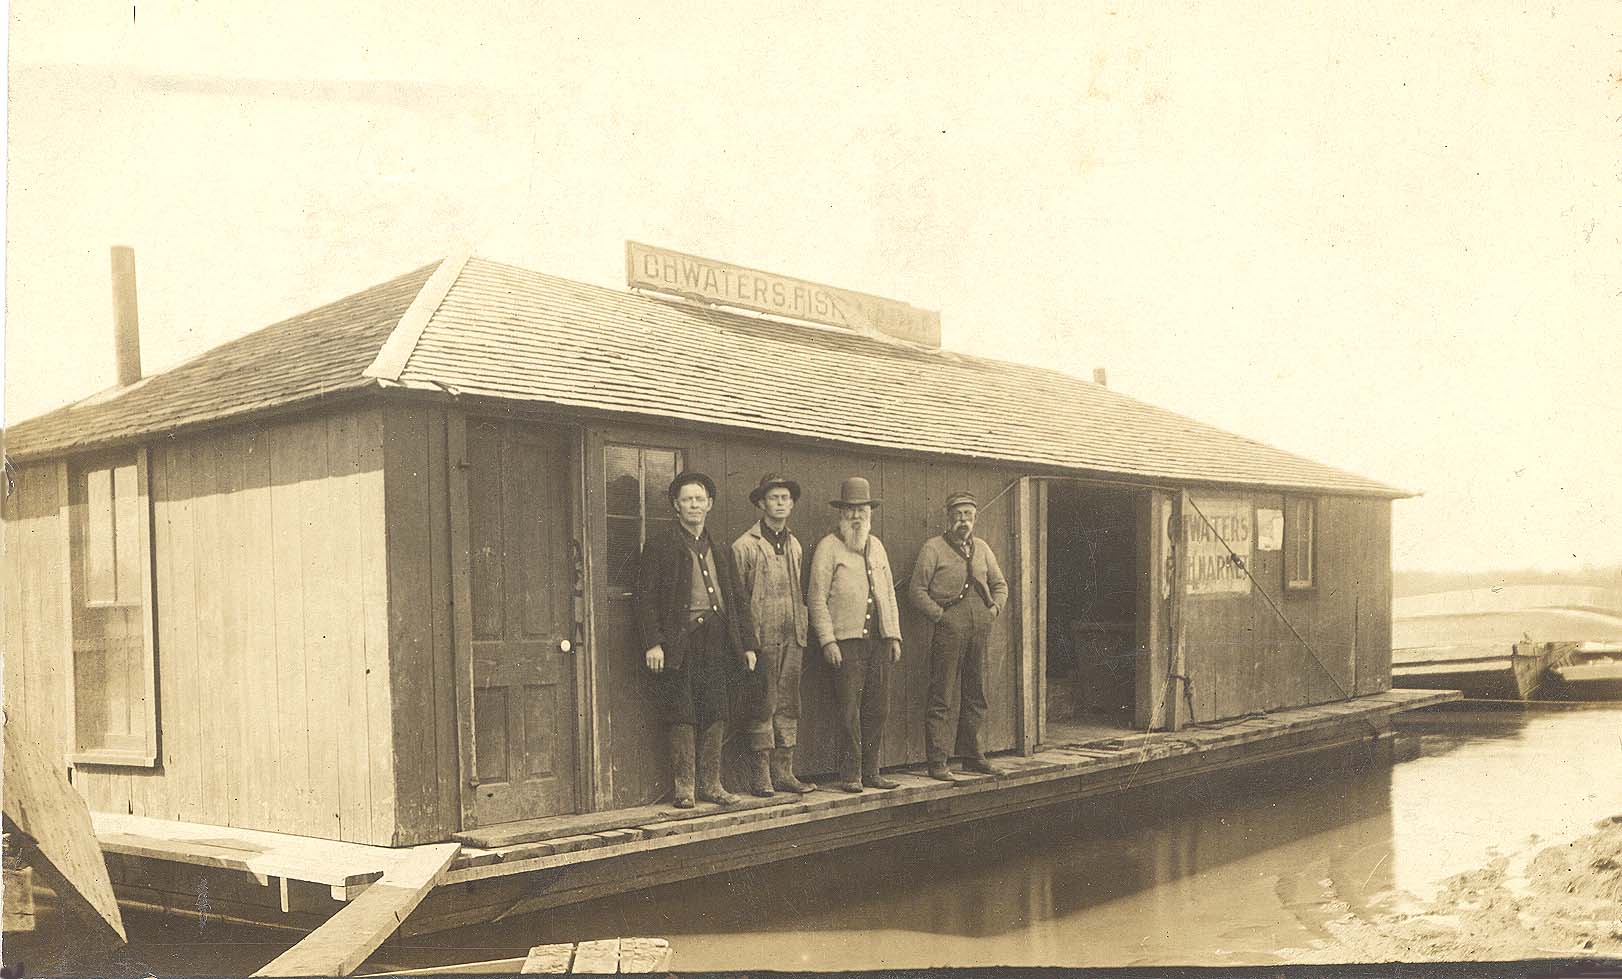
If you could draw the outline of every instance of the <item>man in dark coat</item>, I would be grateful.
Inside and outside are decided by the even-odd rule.
[[[742,592],[730,548],[713,546],[705,524],[717,493],[712,479],[700,472],[683,472],[669,485],[668,496],[679,520],[677,527],[650,535],[642,551],[634,600],[634,610],[647,668],[652,672],[663,719],[669,727],[669,746],[676,808],[691,808],[696,798],[728,806],[739,800],[722,786],[720,774],[729,680],[733,674],[755,670],[757,664],[756,631],[748,599]]]

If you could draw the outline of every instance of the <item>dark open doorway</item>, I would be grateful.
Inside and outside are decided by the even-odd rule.
[[[1048,742],[1059,743],[1132,727],[1135,703],[1139,605],[1138,502],[1135,491],[1099,485],[1055,480],[1049,484],[1047,519],[1047,618]]]

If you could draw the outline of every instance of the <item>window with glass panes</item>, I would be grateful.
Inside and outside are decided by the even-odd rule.
[[[1313,587],[1314,573],[1314,534],[1315,502],[1312,498],[1290,497],[1285,500],[1284,550],[1286,586],[1293,589],[1304,589]]]
[[[151,566],[150,505],[147,494],[147,454],[144,449],[110,454],[74,464],[69,471],[72,637],[71,687],[73,722],[73,760],[84,763],[148,766],[156,764],[157,748],[154,651],[149,638],[152,611],[149,572]]]
[[[683,452],[675,449],[607,444],[604,449],[605,493],[607,521],[606,543],[608,588],[613,594],[628,595],[634,590],[637,563],[643,546],[650,535],[675,526],[676,518],[668,499],[668,486],[683,466]]]

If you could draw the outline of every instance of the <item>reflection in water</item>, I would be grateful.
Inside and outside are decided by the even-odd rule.
[[[1517,711],[1424,714],[1407,725],[1422,738],[1423,758],[1396,768],[1392,796],[1394,835],[1392,847],[1397,889],[1426,898],[1442,878],[1466,868],[1483,865],[1494,856],[1526,856],[1539,847],[1584,835],[1600,819],[1622,813],[1622,708],[1611,706],[1528,713]]]
[[[1391,879],[1380,858],[1390,837],[1390,769],[1327,765],[1320,759],[1269,772],[1206,778],[1187,785],[1058,807],[649,890],[420,941],[441,946],[438,951],[389,949],[373,965],[438,964],[467,957],[463,949],[519,948],[546,941],[647,933],[672,938],[682,969],[711,970],[771,967],[782,969],[911,968],[953,965],[1119,964],[1164,961],[1282,961],[1277,950],[1325,938],[1280,910],[1281,893],[1317,891],[1292,883],[1303,871],[1316,882],[1332,859],[1354,869],[1364,887],[1382,887]]]
[[[1390,768],[1316,759],[1261,773],[1213,776],[1187,784],[1041,810],[920,836],[836,851],[385,946],[361,972],[516,956],[534,944],[628,935],[668,936],[682,970],[805,970],[1007,965],[1263,965],[1307,959],[1356,961],[1362,950],[1336,941],[1326,924],[1346,914],[1386,909],[1405,892],[1424,899],[1446,876],[1582,835],[1598,820],[1622,810],[1622,708],[1609,707],[1530,714],[1449,713],[1402,720],[1421,739],[1421,756]],[[164,937],[148,934],[149,947],[131,950],[174,973],[220,971],[207,948],[185,963],[155,947]]]
[[[542,942],[646,933],[672,938],[679,968],[695,970],[909,968],[998,965],[1270,964],[1311,958],[1356,959],[1359,950],[1338,945],[1324,923],[1346,913],[1368,912],[1402,892],[1427,897],[1443,877],[1479,866],[1493,854],[1579,836],[1601,817],[1622,811],[1621,708],[1539,714],[1451,713],[1404,721],[1421,738],[1421,757],[1389,768],[1312,759],[1280,770],[1210,777],[1183,785],[1065,806],[630,894],[420,941],[440,947],[389,949],[387,965],[426,965],[476,957],[452,945],[515,952]]]

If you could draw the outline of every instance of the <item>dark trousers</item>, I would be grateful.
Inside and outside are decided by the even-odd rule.
[[[729,676],[733,671],[729,663],[728,639],[724,622],[717,616],[710,615],[686,637],[686,655],[681,669],[666,668],[663,672],[653,675],[661,716],[666,724],[688,724],[703,728],[726,719]]]
[[[842,656],[842,665],[834,671],[834,689],[841,720],[839,773],[843,780],[855,780],[878,772],[888,700],[891,666],[887,641],[880,639],[856,639],[838,641]]]
[[[956,744],[967,745],[967,757],[981,757],[980,732],[987,710],[984,682],[985,653],[992,617],[990,611],[977,596],[970,595],[950,607],[935,625],[930,648],[929,704],[926,717],[927,757],[931,763],[943,763],[954,754]]]
[[[792,748],[797,745],[797,731],[801,702],[800,688],[802,669],[803,647],[796,643],[762,644],[756,671],[759,675],[759,702],[752,713],[734,715],[748,718],[748,748],[753,751],[769,750],[775,747]]]

